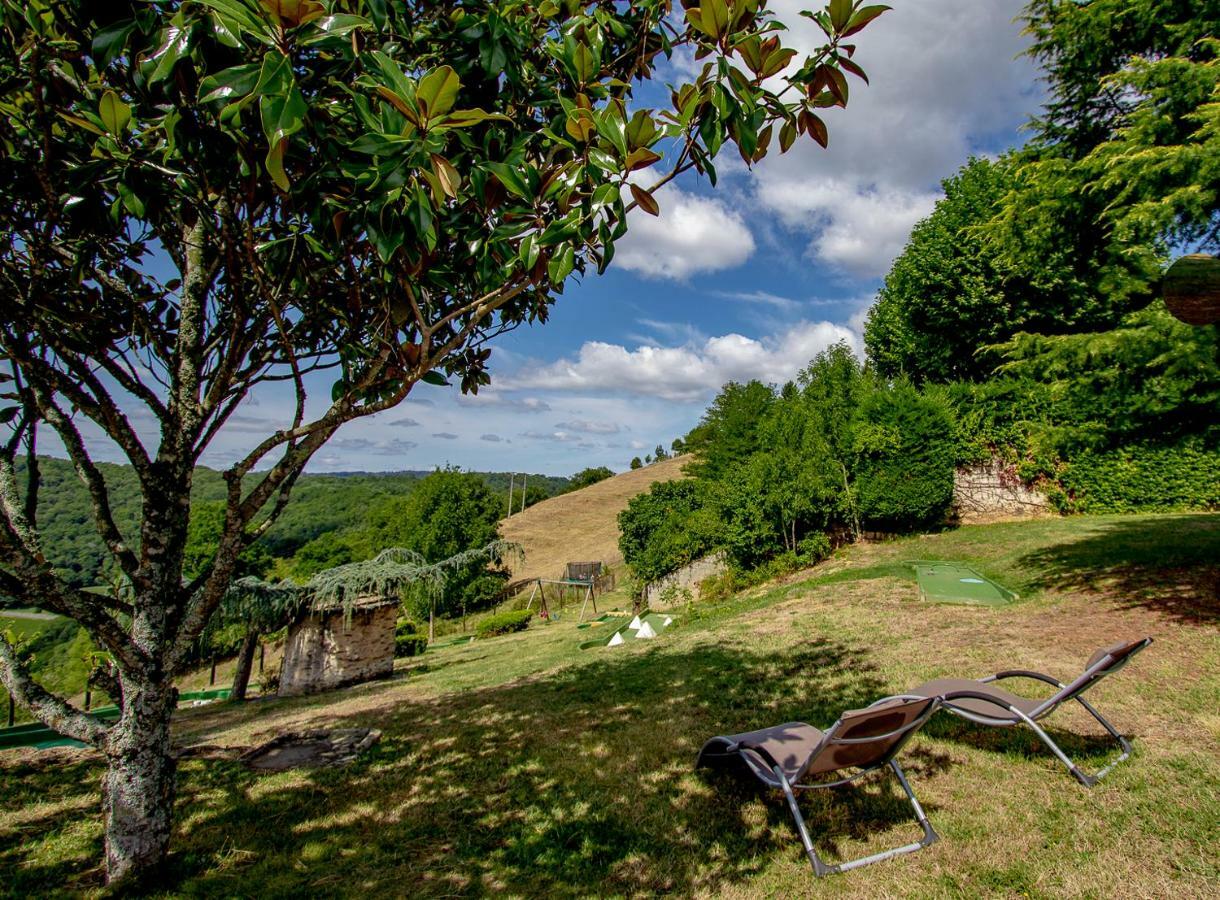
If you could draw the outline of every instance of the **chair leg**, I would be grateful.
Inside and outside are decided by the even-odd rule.
[[[932,827],[896,760],[892,760],[889,765],[907,796],[925,836],[919,841],[857,859],[837,864],[826,864],[818,855],[810,837],[793,789],[781,770],[777,766],[774,770],[784,792],[801,841],[816,877],[839,873],[904,854],[911,853],[924,848],[939,840],[939,836]]]
[[[1094,709],[1080,697],[1075,698],[1106,728],[1109,733],[1119,741],[1122,752],[1120,756],[1096,774],[1091,776],[1078,767],[1036,722],[1020,711],[1012,707],[1012,711],[1022,719],[1048,747],[1082,785],[1090,788],[1094,786],[1119,763],[1127,759],[1132,751],[1130,743]]]

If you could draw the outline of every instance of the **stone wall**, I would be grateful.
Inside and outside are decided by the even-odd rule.
[[[684,567],[647,585],[644,590],[644,600],[651,609],[661,609],[668,605],[662,601],[661,597],[668,587],[674,586],[680,590],[685,588],[691,591],[694,599],[698,599],[698,586],[701,581],[709,577],[721,574],[726,571],[727,565],[723,554],[714,554],[695,561]]]
[[[392,602],[371,607],[354,609],[347,622],[341,610],[311,612],[290,627],[284,650],[278,694],[283,697],[326,690],[388,676],[393,672],[395,626],[397,618],[397,604]]]
[[[957,470],[955,474],[953,507],[957,516],[962,522],[983,521],[1000,517],[1032,517],[1050,514],[1051,508],[1044,494],[1023,484],[1012,468],[996,459],[986,463]]]

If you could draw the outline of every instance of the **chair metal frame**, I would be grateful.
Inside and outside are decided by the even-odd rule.
[[[1080,695],[1098,681],[1124,667],[1135,654],[1152,642],[1150,637],[1110,668],[1102,666],[1110,657],[1104,657],[1083,673],[1076,681],[1084,681],[1072,688],[1049,675],[1027,670],[1006,670],[977,680],[981,685],[1015,677],[1031,678],[1054,686],[1060,690],[1041,703],[1028,714],[983,692],[965,691],[948,691],[941,698],[941,706],[952,714],[973,722],[993,727],[1011,727],[1022,724],[1027,725],[1065,766],[1071,775],[1086,787],[1092,788],[1120,763],[1129,758],[1133,751],[1131,744],[1102,714]],[[1069,700],[1076,700],[1118,742],[1121,750],[1120,755],[1093,775],[1084,772],[1035,721],[1047,717],[1058,707]],[[955,706],[953,701],[958,698],[980,700],[1007,711],[1015,718],[990,717]],[[1094,676],[1089,674],[1095,669],[1101,669]]]
[[[932,700],[927,709],[914,720],[890,732],[859,738],[836,738],[835,734],[842,724],[842,719],[837,720],[824,734],[805,762],[812,760],[829,744],[849,745],[873,743],[902,735],[888,751],[871,764],[850,776],[827,782],[805,784],[790,782],[778,762],[764,748],[740,744],[729,744],[723,752],[710,754],[716,756],[739,755],[754,774],[766,785],[783,791],[806,855],[816,877],[840,873],[876,862],[917,851],[939,841],[939,836],[930,823],[896,759],[897,755],[919,729],[939,709],[940,699],[913,695],[895,695],[875,701],[868,708],[896,700]],[[817,853],[796,797],[796,791],[827,789],[849,784],[871,773],[887,767],[893,772],[907,797],[924,834],[923,839],[888,850],[836,864],[826,863]],[[750,754],[760,758],[767,768],[763,768]]]

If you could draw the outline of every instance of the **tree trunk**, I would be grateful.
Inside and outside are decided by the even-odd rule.
[[[253,665],[254,655],[259,643],[260,635],[257,630],[251,629],[246,634],[238,654],[235,673],[230,696],[230,700],[241,701],[245,699]]]
[[[103,779],[102,792],[107,883],[127,885],[140,881],[156,870],[165,858],[171,834],[176,762],[171,750],[170,720],[176,703],[177,691],[168,677],[160,681],[137,683],[127,680],[124,686],[124,706],[122,716],[107,736],[105,745],[108,767]]]

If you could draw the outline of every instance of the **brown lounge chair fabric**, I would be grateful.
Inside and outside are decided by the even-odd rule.
[[[911,697],[885,698],[865,709],[846,711],[827,732],[801,722],[790,722],[764,729],[709,739],[700,751],[696,766],[723,769],[738,775],[752,775],[770,787],[784,791],[804,848],[817,876],[845,870],[925,847],[938,839],[894,757],[937,708],[938,698]],[[793,791],[828,788],[845,784],[886,765],[893,771],[907,795],[925,835],[922,841],[860,859],[829,866],[817,856]],[[848,769],[858,770],[852,774],[820,783],[802,784],[803,778],[823,778]]]
[[[1070,683],[1065,684],[1048,675],[1025,670],[1006,670],[979,680],[945,678],[930,681],[912,690],[911,695],[943,698],[942,707],[952,713],[977,723],[997,727],[1007,727],[1026,723],[1082,783],[1090,787],[1133,752],[1130,743],[1094,708],[1081,695],[1096,682],[1122,668],[1137,653],[1151,643],[1151,637],[1121,641],[1097,651],[1089,659],[1083,672]],[[1062,704],[1075,699],[1118,741],[1123,751],[1120,757],[1095,775],[1089,776],[1077,767],[1035,722],[1049,715]],[[993,682],[1012,677],[1030,678],[1055,686],[1057,691],[1043,699],[1019,697],[997,686]]]

